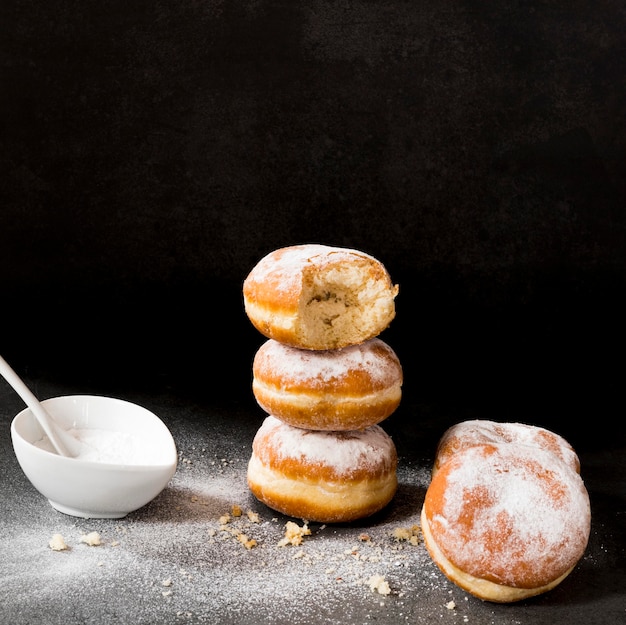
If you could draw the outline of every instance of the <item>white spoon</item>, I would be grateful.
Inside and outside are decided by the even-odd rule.
[[[0,355],[0,373],[24,401],[35,417],[59,455],[69,457],[75,457],[80,454],[83,444],[60,426],[45,409],[35,396],[4,359]]]

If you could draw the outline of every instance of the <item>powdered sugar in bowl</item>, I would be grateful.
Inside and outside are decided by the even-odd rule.
[[[51,398],[41,402],[49,413],[63,426],[85,443],[85,453],[75,458],[63,457],[54,452],[32,412],[27,408],[16,415],[11,425],[13,447],[20,466],[35,488],[59,511],[69,515],[86,518],[120,518],[148,503],[164,489],[177,469],[177,450],[170,431],[156,415],[141,406],[117,398],[89,395],[76,395]]]

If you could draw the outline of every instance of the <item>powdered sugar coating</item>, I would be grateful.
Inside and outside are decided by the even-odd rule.
[[[293,427],[270,415],[264,421],[258,431],[253,442],[254,453],[265,463],[271,463],[272,453],[280,461],[293,459],[300,463],[329,469],[337,477],[348,477],[358,471],[369,470],[375,472],[395,470],[395,464],[397,459],[395,446],[390,436],[379,426],[375,425],[364,430],[343,432],[334,432],[316,431]],[[264,440],[272,445],[259,445]]]
[[[581,469],[578,457],[571,445],[561,436],[544,428],[521,423],[503,423],[487,420],[469,420],[451,426],[443,435],[440,440],[438,446],[435,465],[435,471],[448,460],[450,456],[465,448],[477,445],[496,443],[508,443],[518,445],[525,445],[549,451],[577,472]]]
[[[265,283],[271,280],[273,287],[278,293],[291,291],[300,282],[303,270],[305,266],[312,264],[319,268],[329,264],[343,260],[347,261],[352,260],[355,256],[365,258],[378,262],[368,254],[355,250],[311,243],[307,244],[290,246],[276,250],[268,254],[259,261],[252,270],[246,280],[250,282]]]
[[[255,370],[267,379],[272,380],[284,390],[291,387],[298,387],[305,384],[308,389],[326,390],[330,384],[341,386],[348,375],[360,374],[360,378],[366,385],[365,392],[375,389],[383,389],[393,385],[399,385],[402,381],[402,370],[397,356],[391,347],[376,337],[361,344],[334,350],[304,350],[286,345],[274,340],[269,340],[261,346],[255,357]]]
[[[424,508],[432,534],[442,552],[458,568],[475,577],[511,587],[530,588],[546,585],[568,571],[583,555],[590,534],[590,506],[588,494],[578,473],[547,450],[525,445],[493,444],[470,447],[455,454],[435,475],[427,492]]]

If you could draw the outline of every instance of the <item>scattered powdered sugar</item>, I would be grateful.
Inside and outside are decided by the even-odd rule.
[[[309,389],[322,389],[331,382],[338,383],[351,372],[360,372],[372,387],[378,389],[402,382],[402,370],[398,359],[391,347],[377,337],[361,344],[334,350],[304,350],[295,348],[270,339],[260,347],[255,357],[255,370],[259,371],[262,378],[270,377],[268,383],[275,382],[283,388],[287,388],[291,385],[299,386],[305,380]]]
[[[303,625],[315,622],[330,624],[362,623],[384,619],[394,623],[413,623],[430,599],[435,607],[444,605],[451,587],[432,562],[418,536],[420,500],[428,481],[428,471],[420,466],[406,467],[402,472],[401,495],[384,512],[360,524],[336,526],[312,523],[299,544],[284,544],[286,525],[295,522],[302,527],[303,520],[286,518],[256,501],[246,487],[245,472],[250,444],[230,442],[225,448],[223,435],[206,448],[196,444],[197,434],[186,440],[177,435],[180,458],[179,467],[169,487],[145,507],[123,519],[78,519],[55,512],[36,492],[0,520],[6,543],[5,564],[11,574],[3,577],[3,619],[10,622],[70,625],[113,622],[150,624],[215,623],[222,625]],[[47,545],[54,532],[62,535],[67,548],[56,553]],[[83,537],[98,535],[98,546],[91,546]],[[242,542],[241,535],[256,542],[250,549]],[[421,596],[417,604],[410,598]]]
[[[348,474],[359,466],[385,466],[395,455],[395,446],[390,436],[378,425],[372,426],[364,430],[343,432],[308,430],[291,426],[270,415],[263,422],[257,433],[259,440],[267,437],[271,441],[272,447],[281,458],[290,458],[303,459],[308,463],[330,467],[338,474]]]
[[[84,444],[77,458],[81,460],[112,464],[131,465],[149,465],[160,464],[162,460],[161,450],[157,447],[146,445],[139,436],[128,432],[113,431],[94,428],[71,428],[68,433]],[[52,453],[56,453],[48,437],[44,436],[41,440],[34,442],[35,446]]]

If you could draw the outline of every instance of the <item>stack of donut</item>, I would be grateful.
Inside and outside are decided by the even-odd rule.
[[[379,424],[393,413],[400,403],[403,375],[399,360],[393,349],[378,337],[394,318],[397,290],[384,266],[372,256],[355,250],[316,244],[304,244],[277,249],[258,261],[243,283],[245,312],[255,328],[267,338],[254,356],[252,388],[256,402],[268,414],[254,437],[247,473],[248,486],[255,497],[267,506],[286,515],[310,521],[335,523],[354,521],[379,511],[391,501],[397,489],[397,456],[394,442]]]
[[[472,594],[484,600],[503,603],[513,602],[544,593],[558,585],[571,571],[584,554],[590,533],[590,506],[589,497],[580,475],[579,459],[570,444],[560,436],[543,428],[519,423],[500,423],[483,420],[471,420],[454,425],[445,432],[438,444],[432,475],[421,513],[422,530],[426,546],[433,560],[450,580]]]

